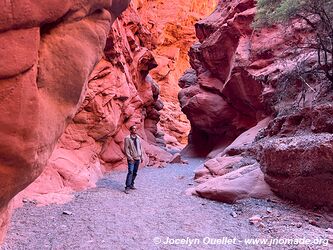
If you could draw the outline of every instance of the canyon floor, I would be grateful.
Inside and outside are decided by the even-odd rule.
[[[96,188],[77,193],[72,201],[63,205],[52,205],[41,207],[29,203],[15,211],[7,237],[2,249],[142,249],[264,249],[269,247],[273,249],[332,249],[332,229],[333,216],[323,212],[306,210],[292,204],[275,200],[250,200],[242,201],[236,204],[226,204],[186,195],[185,190],[197,184],[193,181],[193,170],[202,163],[204,159],[189,159],[189,165],[170,165],[164,168],[143,168],[139,170],[136,182],[137,190],[131,190],[130,195],[123,192],[126,171],[112,172],[99,181]],[[253,224],[249,224],[249,219],[255,215],[259,215],[263,221]],[[300,240],[301,245],[285,244],[287,239]],[[251,244],[251,239],[267,239],[267,243],[259,242]],[[275,244],[269,240],[275,238]],[[303,244],[304,240],[308,240],[307,244]],[[331,237],[331,244],[327,241]]]

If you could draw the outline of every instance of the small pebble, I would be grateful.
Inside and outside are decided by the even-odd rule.
[[[63,214],[67,215],[71,215],[74,214],[70,211],[63,211]]]
[[[231,212],[230,215],[235,218],[237,217],[237,213],[235,212]]]

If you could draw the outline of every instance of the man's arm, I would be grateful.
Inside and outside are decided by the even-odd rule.
[[[141,164],[143,161],[143,153],[142,140],[140,137],[139,140],[140,144],[139,142],[140,146],[140,148],[141,156],[140,154]]]
[[[133,159],[130,153],[129,146],[129,142],[128,138],[125,138],[124,147],[124,151],[126,156],[129,161],[133,161]]]

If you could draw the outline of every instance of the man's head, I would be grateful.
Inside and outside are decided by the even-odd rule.
[[[137,133],[137,129],[136,125],[132,125],[130,128],[130,132],[132,135],[136,135]]]

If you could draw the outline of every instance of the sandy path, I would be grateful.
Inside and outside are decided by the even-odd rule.
[[[193,171],[202,161],[198,159],[191,159],[189,165],[173,165],[160,169],[146,168],[139,170],[136,185],[138,189],[128,194],[123,193],[123,188],[126,172],[113,172],[98,182],[98,187],[77,193],[74,200],[64,205],[52,205],[45,207],[37,207],[33,204],[29,204],[16,211],[3,249],[135,249],[244,249],[264,249],[265,245],[246,246],[244,240],[248,238],[308,238],[312,240],[319,238],[328,239],[329,233],[325,229],[311,225],[306,220],[312,217],[327,227],[327,218],[317,217],[304,210],[285,204],[278,204],[268,201],[248,200],[235,205],[225,204],[185,195],[185,190],[193,185]],[[332,249],[332,243],[328,247],[311,245],[275,245],[272,249]],[[262,225],[250,225],[248,219],[256,213],[264,217]],[[214,244],[207,244],[208,237],[222,240]],[[155,244],[154,241],[166,241],[167,237],[171,238],[168,244]],[[184,244],[169,244],[180,238],[184,239]],[[65,215],[62,211],[71,211],[72,215]],[[235,219],[230,215],[235,211],[238,215]],[[267,213],[268,206],[272,211]],[[189,248],[191,238],[193,243]]]

